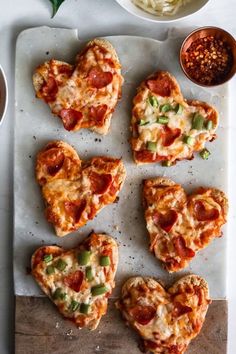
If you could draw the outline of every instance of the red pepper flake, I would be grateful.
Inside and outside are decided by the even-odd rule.
[[[186,52],[182,54],[182,60],[186,71],[191,78],[201,84],[208,85],[215,85],[221,83],[225,78],[229,72],[233,64],[233,54],[231,49],[229,45],[224,41],[213,36],[205,36],[207,37],[200,38],[192,42],[192,43],[186,51]]]

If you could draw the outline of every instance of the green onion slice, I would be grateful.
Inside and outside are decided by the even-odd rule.
[[[184,142],[185,143],[190,146],[193,146],[195,142],[195,139],[193,137],[189,136],[185,136],[183,140]]]
[[[90,260],[91,252],[86,250],[82,251],[78,254],[78,263],[81,265],[86,265],[88,264]]]
[[[86,278],[89,282],[93,280],[94,279],[91,266],[87,266],[89,267],[86,267],[85,274],[86,272]]]
[[[165,104],[160,107],[160,111],[163,113],[165,113],[174,109],[172,107],[170,104]]]
[[[55,269],[54,266],[50,265],[48,267],[47,265],[46,272],[49,276],[50,275],[54,273],[55,273]]]
[[[157,144],[158,143],[154,142],[149,141],[147,144],[147,148],[149,151],[156,152],[157,148]]]
[[[146,121],[142,119],[139,121],[139,126],[144,126],[150,123],[148,122],[150,121]]]
[[[84,314],[88,314],[90,307],[90,305],[89,304],[81,303],[80,308],[80,312]]]
[[[209,150],[205,148],[206,149],[203,149],[200,153],[200,157],[201,155],[202,159],[207,160],[208,160],[208,159],[211,154]]]
[[[164,160],[166,161],[162,161],[162,166],[167,167],[168,167],[172,166],[172,162],[168,160]]]
[[[58,270],[62,271],[66,268],[67,264],[64,260],[60,258],[61,259],[57,259],[59,260],[57,261],[55,266]]]
[[[101,256],[99,262],[101,267],[102,266],[109,266],[110,264],[110,257],[108,256]]]
[[[156,108],[160,105],[159,104],[157,98],[154,96],[149,96],[148,99],[149,104],[153,107]]]
[[[181,104],[177,104],[175,108],[175,109],[176,114],[182,114],[183,110],[183,106]]]
[[[53,299],[56,300],[65,300],[66,296],[66,295],[67,294],[62,292],[62,288],[57,288],[53,294]]]
[[[161,116],[157,118],[157,123],[162,124],[168,124],[169,120],[169,118],[164,116]]]
[[[107,292],[108,290],[104,284],[100,284],[102,285],[98,285],[91,288],[91,290],[92,296],[96,296],[101,295]]]
[[[74,312],[78,309],[79,305],[79,303],[77,301],[73,300],[72,299],[69,309],[73,312]]]
[[[212,120],[207,120],[206,124],[205,125],[205,126],[207,130],[212,130],[213,126],[213,124]]]
[[[53,255],[51,254],[48,254],[44,255],[44,260],[47,264],[48,263],[53,260]]]
[[[204,125],[204,120],[203,116],[197,113],[195,113],[192,120],[192,129],[201,130],[203,129]]]

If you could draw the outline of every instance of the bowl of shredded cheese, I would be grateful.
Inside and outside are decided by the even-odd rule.
[[[122,7],[132,14],[146,20],[156,22],[171,22],[179,20],[187,17],[195,13],[204,7],[210,0],[116,0]]]

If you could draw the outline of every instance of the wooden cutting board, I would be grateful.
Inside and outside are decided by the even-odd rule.
[[[64,320],[53,305],[47,298],[41,297],[30,297],[16,296],[15,354],[102,354],[140,354],[139,346],[140,340],[137,334],[125,325],[114,305],[115,299],[109,300],[109,306],[107,315],[103,317],[99,326],[95,331],[81,330],[77,329],[71,322]],[[207,315],[205,323],[199,336],[190,344],[187,354],[227,354],[227,300],[214,300],[210,306]]]

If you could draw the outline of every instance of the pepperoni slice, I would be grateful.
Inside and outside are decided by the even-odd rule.
[[[57,92],[58,92],[58,88],[56,80],[52,77],[49,77],[48,79],[43,86],[41,90],[43,96],[45,101],[47,102],[51,102],[55,100]]]
[[[61,118],[65,129],[69,131],[73,130],[75,127],[83,117],[82,113],[73,109],[62,109],[60,112],[60,116]]]
[[[112,82],[113,78],[113,74],[110,72],[104,72],[101,68],[97,67],[93,67],[89,72],[88,76],[89,80],[91,86],[95,88],[100,89],[106,86]]]
[[[146,150],[142,150],[140,151],[136,151],[134,152],[135,158],[137,161],[142,162],[147,162],[145,163],[152,162],[157,162],[165,160],[166,158],[165,156],[161,156],[151,152],[152,151]]]
[[[156,313],[156,309],[154,307],[150,306],[144,306],[138,305],[130,309],[130,314],[134,319],[136,321],[140,324],[142,325],[146,325],[154,318]]]
[[[174,305],[173,316],[175,317],[179,317],[187,313],[192,312],[192,308],[188,306],[183,305],[180,303],[179,302],[175,302]]]
[[[77,271],[71,274],[70,274],[64,278],[64,284],[66,285],[76,292],[79,292],[83,281],[84,275],[82,271],[78,270]]]
[[[174,142],[181,134],[181,129],[178,128],[172,129],[170,127],[166,126],[164,126],[163,130],[161,136],[162,134],[162,142],[164,147],[166,147],[171,146]]]
[[[195,256],[195,252],[191,249],[187,247],[184,239],[182,236],[177,236],[173,241],[173,243],[178,255],[183,258],[191,258]]]
[[[157,213],[153,215],[153,220],[155,225],[160,225],[161,228],[167,232],[171,232],[170,231],[176,222],[178,218],[178,213],[174,210],[170,210],[165,213],[166,214]]]
[[[103,104],[95,107],[94,106],[90,107],[89,112],[90,117],[99,125],[103,125],[106,112],[107,112],[107,105]]]
[[[203,202],[199,200],[200,201],[196,201],[194,205],[194,212],[195,216],[198,221],[211,221],[215,220],[219,218],[219,213],[218,209],[214,208],[210,209],[206,209],[206,208]]]
[[[44,153],[43,158],[42,158],[47,169],[47,173],[51,175],[51,176],[55,176],[60,170],[62,167],[64,163],[65,157],[64,153],[63,153],[56,148],[52,148]]]
[[[171,91],[173,87],[173,83],[172,82],[169,78],[165,76],[166,77],[162,77],[154,79],[148,79],[146,83],[148,88],[154,93],[163,97],[168,97],[171,95]]]
[[[71,216],[74,220],[75,223],[77,223],[80,221],[82,214],[86,207],[86,201],[84,200],[80,201],[72,202],[65,202],[64,205],[66,213]]]
[[[58,68],[59,75],[60,74],[64,74],[68,76],[72,76],[71,75],[73,71],[73,68],[69,67],[71,66],[64,65],[60,65]]]
[[[89,177],[91,185],[91,189],[92,193],[97,194],[104,194],[109,188],[112,182],[112,175],[110,174],[99,174],[95,172],[92,172]]]

